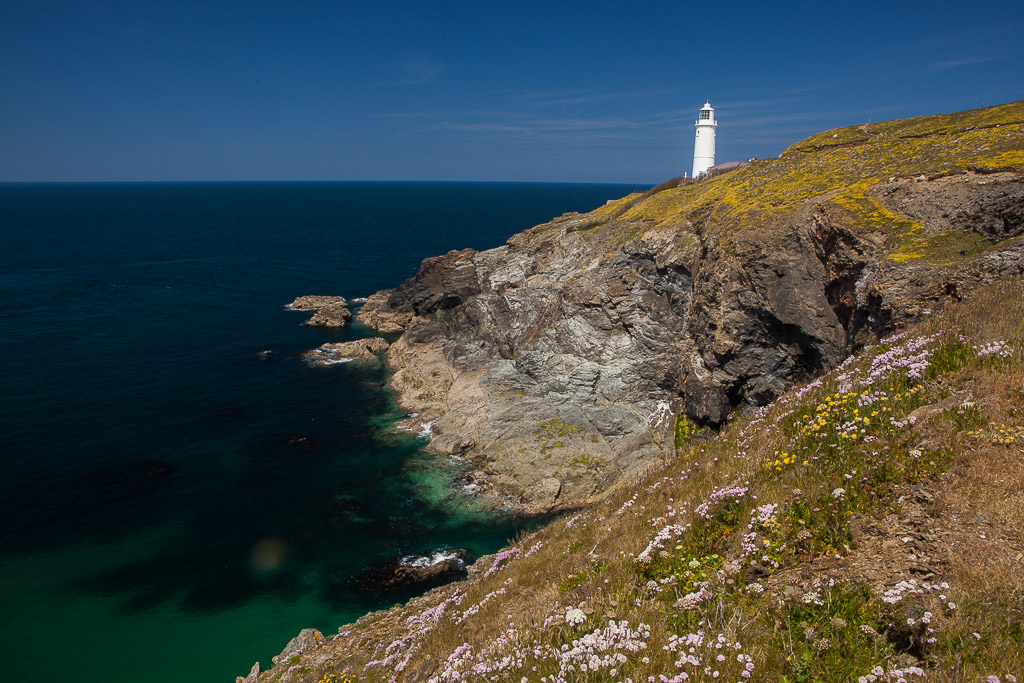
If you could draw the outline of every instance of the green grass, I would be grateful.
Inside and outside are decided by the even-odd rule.
[[[979,169],[1024,171],[1024,103],[1018,102],[982,110],[849,127],[826,131],[790,146],[778,159],[758,160],[731,173],[689,184],[664,183],[664,189],[630,197],[591,213],[601,217],[601,229],[615,234],[614,246],[621,246],[655,227],[687,228],[698,224],[727,242],[731,233],[746,229],[765,230],[783,226],[802,202],[819,203],[829,209],[840,227],[856,232],[882,232],[890,236],[889,247],[895,262],[923,259],[940,263],[956,263],[962,255],[960,251],[977,252],[987,247],[970,238],[952,234],[928,236],[920,225],[885,208],[868,194],[873,187],[894,177],[936,177]]]

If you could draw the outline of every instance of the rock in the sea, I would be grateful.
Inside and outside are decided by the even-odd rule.
[[[372,337],[348,342],[326,343],[315,349],[302,355],[307,359],[312,361],[313,365],[323,366],[346,362],[357,359],[375,359],[377,354],[386,352],[390,345],[384,338]]]
[[[285,307],[291,310],[302,310],[306,311],[313,310],[318,310],[327,306],[347,306],[348,302],[344,297],[336,296],[307,295],[298,297]]]
[[[330,296],[308,295],[299,297],[285,307],[291,310],[315,311],[314,315],[304,324],[313,326],[332,327],[341,327],[351,323],[352,315],[348,308],[348,302],[344,297],[336,296]]]
[[[305,324],[310,326],[329,327],[342,327],[348,325],[352,319],[352,314],[346,306],[336,305],[338,306],[326,306],[317,310]]]
[[[466,566],[475,559],[468,550],[457,548],[444,548],[410,555],[395,557],[373,566],[361,574],[356,581],[356,587],[365,593],[376,594],[405,590],[413,588],[424,589],[466,577]]]

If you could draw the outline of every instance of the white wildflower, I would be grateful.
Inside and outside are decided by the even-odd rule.
[[[587,618],[585,613],[580,608],[570,608],[565,615],[565,620],[569,625],[573,626],[584,623]]]

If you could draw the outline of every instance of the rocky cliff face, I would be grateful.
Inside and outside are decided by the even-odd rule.
[[[670,182],[647,193],[631,195],[588,214],[568,214],[514,236],[504,246],[484,252],[464,250],[425,260],[418,274],[395,289],[374,294],[359,313],[360,321],[381,331],[403,333],[387,353],[402,406],[434,424],[433,451],[467,457],[475,466],[474,481],[525,512],[537,513],[581,505],[671,454],[677,424],[720,425],[737,407],[765,405],[790,383],[838,364],[854,349],[902,324],[930,314],[975,285],[1024,271],[1024,102],[984,110],[828,131],[791,147],[778,159],[758,161],[730,173],[698,182]]]

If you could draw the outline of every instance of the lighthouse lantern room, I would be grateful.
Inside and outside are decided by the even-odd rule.
[[[699,117],[695,124],[696,129],[694,151],[692,177],[696,178],[705,173],[715,164],[715,140],[717,123],[714,114],[714,110],[708,100],[699,112]]]

